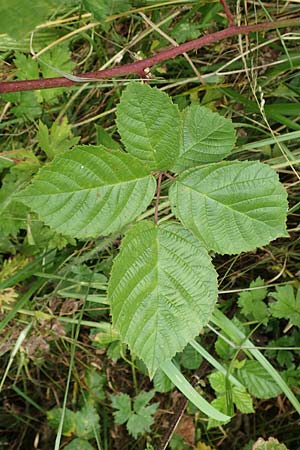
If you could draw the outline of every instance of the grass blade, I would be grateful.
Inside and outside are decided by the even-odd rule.
[[[224,333],[230,336],[232,340],[237,342],[239,345],[241,340],[242,340],[248,351],[262,366],[271,376],[275,382],[280,386],[286,396],[294,407],[296,411],[300,414],[300,404],[298,400],[281,376],[271,364],[253,344],[250,340],[246,338],[245,334],[235,326],[233,322],[228,319],[221,311],[216,309],[211,320],[214,324],[218,326]],[[241,350],[243,347],[241,345]]]
[[[226,421],[230,419],[230,417],[222,413],[209,404],[193,387],[171,361],[165,361],[160,367],[164,372],[182,393],[201,411],[209,417],[219,421]]]

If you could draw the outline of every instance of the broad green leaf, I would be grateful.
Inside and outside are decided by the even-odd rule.
[[[39,78],[39,71],[38,62],[34,59],[31,57],[19,52],[16,52],[15,57],[13,61],[17,69],[16,74],[17,78],[20,80],[27,80]]]
[[[100,420],[99,415],[95,407],[87,403],[81,410],[76,412],[76,430],[75,432],[78,437],[85,439],[90,439],[94,438],[99,435],[100,429],[100,423],[99,425]]]
[[[110,280],[108,294],[111,302],[113,321],[114,325],[120,333],[122,340],[127,343],[132,351],[145,362],[151,376],[164,361],[169,360],[187,344],[208,323],[217,298],[217,283],[216,274],[206,249],[191,233],[179,224],[173,223],[163,223],[157,226],[150,222],[144,221],[133,226],[124,238],[120,252],[114,263]]]
[[[26,229],[27,225],[27,217],[29,212],[28,208],[15,198],[15,194],[21,190],[25,184],[29,181],[32,176],[39,169],[39,162],[35,155],[30,152],[22,151],[13,155],[17,158],[24,159],[24,161],[20,162],[11,168],[10,171],[3,176],[1,181],[2,185],[0,189],[0,235],[7,236],[9,235],[16,236],[20,229]]]
[[[266,399],[274,397],[282,393],[282,389],[275,382],[271,376],[262,366],[259,362],[253,360],[249,360],[245,362],[242,368],[238,370],[238,375],[243,384],[244,384],[250,393],[257,398]]]
[[[150,202],[155,192],[156,186],[155,180],[141,162],[127,154],[119,152],[111,152],[99,146],[77,146],[72,150],[57,156],[51,163],[45,166],[33,180],[32,184],[19,195],[18,199],[27,205],[40,216],[45,223],[61,233],[79,238],[93,237],[99,235],[107,235],[119,231],[141,213]]]
[[[126,351],[125,345],[122,344],[121,341],[113,341],[109,346],[106,353],[108,358],[115,362],[119,359],[123,357]]]
[[[262,287],[266,285],[265,284],[264,280],[259,277],[250,283],[250,288],[251,290],[247,290],[240,292],[238,302],[238,304],[241,309],[242,314],[246,317],[251,320],[263,321],[267,322],[269,314],[268,308],[264,300],[266,297],[268,292],[267,287]],[[259,287],[261,289],[255,289]]]
[[[64,414],[64,420],[63,425],[62,434],[66,436],[70,436],[75,433],[76,427],[76,413],[68,409],[65,409]],[[47,412],[47,418],[50,426],[56,430],[58,429],[60,423],[61,417],[63,410],[62,408],[53,408],[53,409]]]
[[[239,410],[240,411],[244,414],[249,414],[254,412],[253,403],[251,396],[247,392],[244,388],[236,387],[234,387],[232,391],[233,402]]]
[[[164,372],[159,368],[156,372],[153,379],[154,388],[156,392],[161,392],[163,393],[171,391],[174,387],[174,385]]]
[[[296,297],[295,295],[293,286],[288,284],[284,286],[277,286],[276,291],[269,294],[278,301],[271,303],[270,306],[271,313],[274,317],[279,318],[283,318],[290,321],[294,325],[300,325],[300,288],[298,289]]]
[[[299,392],[300,386],[300,368],[299,366],[296,368],[290,368],[281,373],[285,382],[293,389],[298,392]]]
[[[132,82],[123,93],[119,104],[117,108],[117,126],[123,142],[128,152],[134,156],[147,163],[152,170],[166,170],[171,169],[179,153],[181,120],[178,107],[173,104],[169,96],[156,88],[151,88],[149,85]]]
[[[74,66],[75,65],[71,58],[71,53],[68,44],[64,43],[55,46],[42,55],[40,59],[40,64],[43,78],[47,78],[56,77],[60,75],[55,69],[67,73],[71,73]],[[41,91],[41,95],[46,102],[59,102],[59,97],[65,90],[65,88],[56,88],[54,89],[46,89]]]
[[[59,6],[59,2],[56,0],[35,0],[33,3],[32,0],[12,0],[8,1],[2,0],[0,3],[0,27],[1,33],[7,33],[13,37],[20,38],[27,33],[33,30],[34,28],[45,20],[55,6]]]
[[[227,396],[227,405],[230,399],[241,412],[246,414],[254,412],[253,407],[252,399],[243,386],[233,386],[226,377],[225,374],[217,371],[215,371],[209,375],[209,380],[210,384],[217,394],[223,396],[223,395]]]
[[[181,355],[180,362],[180,363],[184,368],[192,370],[198,369],[203,359],[201,355],[189,344],[188,344],[183,351]]]
[[[300,406],[299,401],[283,378],[281,373],[278,372],[262,354],[249,339],[247,339],[245,332],[239,330],[232,320],[230,320],[219,310],[215,307],[214,313],[211,319],[212,323],[220,328],[222,332],[229,336],[231,340],[242,348],[246,346],[247,350],[257,361],[263,368],[267,374],[267,379],[271,378],[279,389],[283,392],[290,401],[296,411],[300,414]],[[249,390],[251,394],[250,388]]]
[[[113,395],[111,397],[112,407],[116,410],[114,413],[115,422],[118,424],[122,424],[128,421],[128,420],[132,413],[131,404],[131,400],[128,394],[125,394],[121,393],[123,394]]]
[[[95,18],[101,22],[104,26],[105,19],[111,15],[123,12],[128,10],[131,8],[131,4],[130,0],[100,0],[102,1],[96,0],[83,0],[83,4],[87,11],[91,12]]]
[[[182,437],[178,435],[175,431],[171,439],[169,444],[170,450],[191,450],[191,448]],[[213,450],[212,448],[203,444],[204,445],[202,448],[201,443],[198,443],[196,449],[197,450]],[[153,450],[155,449],[151,449],[149,450]],[[147,449],[144,450],[148,450],[148,447]]]
[[[209,376],[209,382],[211,386],[217,394],[224,394],[226,391],[226,376],[222,373],[218,371],[213,371]]]
[[[140,412],[149,402],[154,397],[155,393],[153,390],[151,391],[142,391],[135,397],[134,404],[134,408],[133,408],[136,413]]]
[[[252,450],[288,450],[288,449],[284,444],[278,443],[280,442],[276,439],[272,437],[271,437],[267,439],[269,440],[264,440],[263,438],[259,438],[254,444],[252,448]]]
[[[222,162],[188,170],[181,174],[170,190],[170,199],[174,213],[188,229],[210,249],[222,254],[234,254],[255,249],[255,248],[266,244],[280,236],[287,236],[285,224],[287,209],[287,193],[279,181],[277,174],[268,166],[258,162],[242,161],[238,162]]]
[[[42,110],[40,105],[42,98],[39,91],[29,91],[25,92],[17,92],[4,94],[3,98],[8,101],[16,105],[11,108],[16,117],[28,120],[33,120],[41,114]],[[18,80],[27,80],[39,78],[39,67],[37,61],[32,59],[33,58],[17,52],[13,61],[16,67],[15,75]],[[1,21],[1,6],[0,8],[0,23]]]
[[[154,421],[153,415],[154,415],[158,407],[159,403],[155,403],[151,405],[140,409],[138,413],[132,414],[129,419],[126,426],[128,431],[135,439],[138,435],[146,432],[150,432],[150,428]]]
[[[289,334],[283,335],[277,339],[272,340],[268,340],[268,345],[271,349],[266,351],[266,355],[270,359],[276,358],[280,366],[290,369],[294,368],[297,356],[296,347],[300,348],[300,334],[299,330],[294,327]],[[296,348],[294,352],[284,347]]]
[[[113,139],[109,133],[100,125],[96,124],[95,126],[96,130],[96,141],[97,145],[102,145],[108,149],[117,150],[121,150],[121,147],[119,143]]]
[[[227,415],[227,400],[225,395],[223,395],[218,397],[211,402],[211,406],[215,408],[219,411],[225,415],[226,413]],[[219,426],[229,422],[231,419],[229,416],[228,419],[220,420],[210,417],[208,421],[208,430]]]
[[[59,122],[57,121],[53,122],[50,129],[41,121],[39,121],[39,126],[37,135],[38,143],[41,148],[46,154],[48,159],[52,160],[57,154],[65,152],[78,143],[80,137],[73,137],[71,132],[72,126],[67,123],[67,118],[63,118],[63,120]]]
[[[21,118],[23,120],[33,121],[42,114],[42,109],[40,105],[37,97],[36,92],[28,91],[21,92],[9,93],[4,95],[5,100],[15,104],[11,109],[13,113],[17,118]]]
[[[88,393],[87,398],[88,403],[93,405],[97,405],[101,401],[105,400],[105,392],[106,376],[102,373],[100,373],[94,369],[88,369],[84,376],[84,382]]]
[[[179,156],[173,169],[177,172],[205,163],[218,162],[225,158],[231,151],[235,142],[235,131],[232,123],[230,119],[225,118],[219,114],[214,112],[207,108],[196,104],[193,104],[185,110],[184,114],[182,143]]]
[[[178,44],[185,42],[189,40],[195,39],[201,34],[201,30],[203,26],[201,23],[195,23],[197,24],[187,21],[181,21],[172,29],[171,34],[171,36],[175,39]]]
[[[74,438],[66,447],[65,445],[64,450],[95,450],[95,446],[94,448],[87,440],[78,438]]]
[[[153,416],[158,407],[159,403],[154,403],[148,406],[145,405],[153,398],[155,392],[153,391],[145,392],[147,391],[142,391],[134,398],[134,406],[132,411],[130,397],[126,394],[112,395],[111,398],[113,408],[118,410],[114,412],[115,422],[121,424],[127,422],[126,426],[129,433],[136,438],[140,434],[150,430],[150,427],[154,421]]]

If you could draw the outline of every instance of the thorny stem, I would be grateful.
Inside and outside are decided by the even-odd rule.
[[[156,225],[158,222],[158,209],[160,197],[161,188],[161,184],[163,175],[163,172],[160,172],[158,178],[157,183],[156,200],[155,205],[154,222]]]
[[[234,26],[234,17],[228,5],[226,0],[220,0],[221,5],[222,5],[228,21],[229,25],[230,26]]]
[[[151,57],[142,60],[108,69],[93,72],[89,72],[77,77],[83,79],[80,82],[94,81],[99,81],[117,76],[123,76],[131,74],[135,74],[141,76],[145,69],[154,65],[176,57],[186,52],[200,48],[214,42],[231,37],[239,35],[246,35],[252,32],[263,31],[284,27],[300,25],[300,18],[286,20],[265,22],[257,24],[238,26],[232,25],[220,31],[203,36],[197,39],[186,42],[176,47],[172,47],[158,53]],[[23,91],[41,89],[73,86],[79,82],[70,79],[65,77],[48,78],[19,81],[14,81],[0,82],[0,93]],[[221,2],[225,5],[227,3]]]

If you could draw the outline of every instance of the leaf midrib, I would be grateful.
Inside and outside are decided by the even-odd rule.
[[[259,223],[260,224],[262,223],[268,225],[262,220],[260,220],[252,217],[247,214],[249,213],[242,212],[237,210],[233,208],[229,205],[224,204],[217,200],[202,192],[200,192],[181,182],[182,185],[187,188],[191,191],[197,193],[198,195],[208,199],[215,203],[217,203],[217,205],[221,205],[224,208],[228,209],[233,212],[233,213],[238,214],[244,217],[245,216],[251,220]],[[255,208],[250,211],[254,211],[256,209],[261,209],[259,208]]]
[[[26,195],[26,194],[16,197],[16,198],[37,197],[62,196],[62,195],[71,194],[90,192],[96,191],[102,188],[115,187],[119,185],[125,186],[132,183],[149,179],[149,181],[153,178],[154,180],[154,177],[150,174],[143,177],[125,181],[123,181],[116,183],[105,184],[90,188],[76,189],[69,191],[62,191],[53,193],[37,194],[30,194]],[[35,180],[43,183],[48,184],[55,185],[48,180]]]

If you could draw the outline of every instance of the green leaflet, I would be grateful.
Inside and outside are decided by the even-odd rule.
[[[39,145],[46,155],[49,160],[51,160],[58,154],[70,150],[70,148],[77,144],[80,138],[78,137],[73,137],[71,132],[72,128],[70,124],[68,124],[67,119],[63,118],[60,122],[56,121],[52,124],[50,129],[41,121],[39,121],[39,126],[37,136]]]
[[[232,391],[233,401],[237,408],[244,414],[249,414],[254,412],[253,402],[250,394],[243,388],[234,387]]]
[[[74,434],[76,429],[76,413],[66,408],[64,412],[64,418],[62,434],[66,436],[70,436]],[[62,414],[63,414],[63,408],[59,408],[55,407],[47,412],[47,416],[48,422],[51,427],[55,429],[58,429]]]
[[[83,439],[91,439],[100,433],[99,416],[95,407],[86,403],[78,412],[74,412],[67,408],[64,411],[64,416],[63,429],[62,434],[66,436],[70,436],[75,435]],[[63,413],[63,408],[54,408],[47,412],[47,418],[50,426],[57,430]]]
[[[278,440],[272,437],[269,437],[267,441],[262,438],[259,438],[255,443],[253,446],[253,449],[258,450],[288,450],[288,448],[283,444],[281,442],[280,444]]]
[[[100,146],[77,146],[74,150],[58,155],[51,163],[45,166],[33,180],[32,184],[16,197],[30,207],[50,226],[61,233],[78,238],[83,238],[109,234],[120,231],[123,227],[134,219],[147,207],[154,195],[156,186],[155,180],[141,162],[130,155],[124,153],[110,151]]]
[[[67,43],[62,43],[50,49],[38,60],[27,57],[24,54],[17,52],[14,61],[17,69],[15,73],[17,79],[22,80],[39,78],[41,71],[43,78],[54,77],[58,75],[57,71],[51,69],[50,66],[56,69],[60,72],[71,72],[74,65],[71,59],[71,55]],[[48,102],[55,103],[60,101],[59,97],[65,90],[65,88],[57,88],[49,90],[17,92],[4,94],[4,99],[14,104],[12,110],[17,117],[27,120],[33,120],[37,117],[41,116],[42,112],[42,106],[43,100]],[[73,138],[78,140],[78,138]],[[1,5],[0,10],[1,13]]]
[[[217,162],[225,158],[231,151],[234,145],[236,137],[234,128],[230,119],[225,118],[217,113],[213,112],[209,108],[194,104],[184,110],[183,130],[182,143],[179,157],[175,164],[174,169],[177,172],[205,163]]]
[[[159,403],[148,404],[153,397],[155,392],[153,391],[141,391],[135,398],[133,402],[133,409],[131,398],[126,394],[112,395],[111,398],[113,408],[117,410],[114,412],[115,422],[118,424],[126,423],[126,427],[129,433],[136,439],[140,433],[150,432],[150,428],[154,421],[154,415],[158,407]]]
[[[64,450],[95,450],[95,446],[94,448],[87,440],[79,438],[74,438],[65,448],[64,446]]]
[[[275,397],[281,393],[282,393],[282,388],[276,384],[271,376],[265,369],[258,361],[251,360],[247,360],[241,369],[238,370],[238,376],[239,378],[253,396],[264,399]]]
[[[110,134],[100,125],[99,124],[95,124],[96,132],[96,141],[97,145],[102,145],[107,148],[114,150],[122,150],[120,144],[112,138]]]
[[[111,15],[120,13],[129,10],[131,7],[131,2],[128,0],[83,0],[83,4],[87,11],[92,13],[96,20],[99,20],[102,25],[107,27],[108,24],[105,24],[105,19]]]
[[[288,319],[291,324],[298,326],[300,325],[300,288],[298,288],[296,296],[292,285],[287,285],[283,286],[276,286],[276,291],[269,294],[278,301],[270,304],[270,310],[273,317],[279,318],[283,318]]]
[[[211,164],[188,170],[179,175],[177,181],[170,189],[170,199],[174,213],[188,229],[192,231],[208,248],[222,254],[234,254],[250,250],[263,245],[280,236],[287,236],[285,224],[287,208],[287,193],[279,181],[277,174],[268,166],[258,162],[242,161]]]
[[[80,410],[76,412],[76,429],[75,433],[79,438],[86,439],[91,439],[98,435],[99,435],[100,431],[99,416],[96,408],[90,404],[86,404]]]
[[[165,93],[147,85],[133,82],[126,89],[122,95],[120,103],[117,108],[117,126],[123,142],[128,152],[134,156],[147,163],[152,170],[166,170],[171,169],[179,153],[181,126],[181,117],[177,106],[173,104],[170,97]]]
[[[176,352],[181,351],[192,338],[199,334],[200,330],[208,323],[217,298],[217,276],[207,252],[203,245],[187,230],[180,225],[172,222],[155,225],[151,222],[143,221],[133,226],[126,235],[121,246],[121,250],[114,263],[109,284],[108,294],[111,304],[114,327],[118,330],[123,341],[127,343],[132,351],[145,362],[151,377],[163,362],[172,358]]]
[[[71,54],[67,43],[62,43],[50,49],[39,59],[41,70],[43,78],[57,77],[60,73],[53,69],[66,73],[71,73],[75,65],[71,58]],[[47,102],[51,102],[56,103],[60,101],[59,97],[65,90],[65,88],[56,88],[49,90],[44,90],[40,91],[43,99]]]
[[[61,4],[56,0],[35,0],[33,3],[32,0],[12,0],[8,1],[2,0],[0,6],[0,25],[1,33],[6,33],[15,38],[20,38],[27,33],[33,30],[36,26],[45,21],[48,15]]]
[[[249,320],[263,321],[267,323],[270,313],[266,304],[264,301],[268,293],[267,287],[262,287],[266,285],[265,284],[264,280],[258,277],[250,283],[249,290],[241,291],[238,297],[238,304],[241,309],[242,314]],[[257,287],[261,287],[261,289],[257,289]]]

